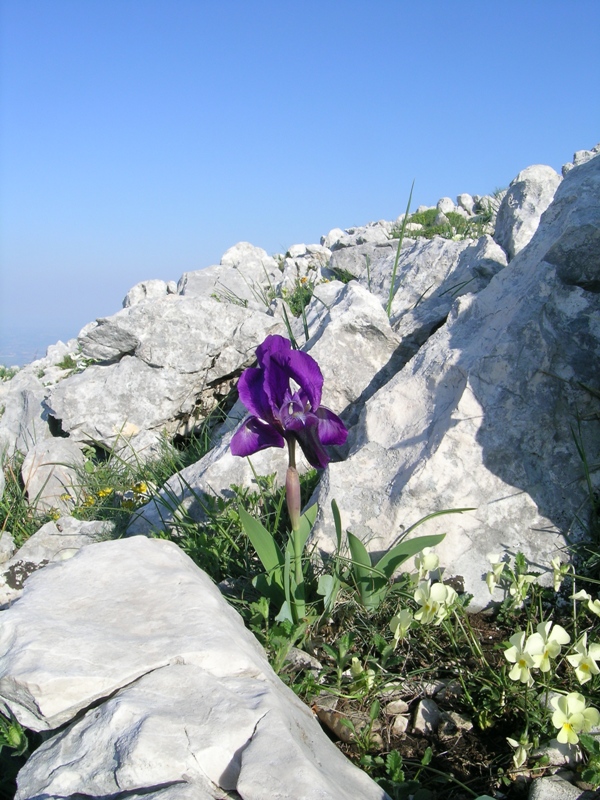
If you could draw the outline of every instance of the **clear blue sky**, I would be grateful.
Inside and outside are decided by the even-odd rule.
[[[509,183],[519,170],[538,162],[560,169],[576,149],[590,148],[600,140],[600,1],[506,0],[499,2],[352,0],[1,0],[0,212],[0,363],[24,346],[42,355],[46,344],[73,336],[90,320],[117,312],[128,288],[147,278],[178,279],[183,272],[218,263],[224,250],[244,239],[275,253],[299,242],[315,242],[331,229],[398,217],[415,178],[414,206],[465,192],[484,194]]]

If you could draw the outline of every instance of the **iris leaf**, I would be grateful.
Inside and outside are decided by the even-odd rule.
[[[239,512],[243,527],[246,534],[250,540],[263,566],[268,574],[283,592],[284,587],[283,580],[283,570],[285,562],[284,556],[280,549],[267,529],[240,506]]]

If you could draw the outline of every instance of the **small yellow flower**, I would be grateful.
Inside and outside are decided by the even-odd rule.
[[[501,556],[497,554],[488,554],[487,557],[491,564],[492,568],[486,575],[486,581],[490,594],[494,594],[493,593],[504,569],[504,562],[501,561]]]
[[[587,683],[595,675],[599,674],[600,670],[596,663],[600,658],[600,644],[593,643],[587,646],[587,633],[584,633],[575,646],[575,653],[566,657],[567,661],[574,667],[577,678],[581,684]]]
[[[108,496],[113,493],[113,489],[109,487],[108,487],[101,489],[96,493],[99,498],[103,498]]]
[[[570,568],[569,564],[561,562],[560,557],[558,556],[551,560],[551,564],[553,572],[553,588],[555,592],[558,592],[566,575]]]
[[[589,610],[596,615],[600,617],[600,599],[593,600],[591,595],[584,590],[581,590],[573,595],[572,594],[572,599],[579,600],[583,600],[587,601],[587,605]]]
[[[438,569],[439,565],[439,558],[432,547],[426,547],[414,559],[415,566],[418,571],[418,579],[422,581],[427,577],[428,573]]]
[[[560,743],[577,744],[579,740],[578,733],[590,731],[593,727],[597,726],[600,720],[600,714],[596,708],[586,708],[585,698],[580,693],[572,692],[565,696],[552,698],[551,703],[555,709],[552,719],[553,725],[560,730],[556,738]]]
[[[533,746],[533,744],[526,740],[521,739],[519,742],[511,738],[507,737],[507,741],[509,744],[515,751],[513,755],[513,762],[517,770],[526,763],[529,751]]]
[[[438,625],[450,614],[451,608],[457,598],[457,594],[455,590],[441,582],[431,585],[429,581],[421,581],[414,593],[414,599],[422,607],[419,611],[415,613],[414,618],[424,624],[434,623]]]
[[[509,673],[510,680],[519,681],[529,685],[533,685],[533,679],[530,672],[531,668],[535,667],[532,655],[526,650],[525,643],[526,634],[523,632],[517,632],[510,637],[509,641],[512,646],[506,649],[504,655],[509,662],[514,664]]]
[[[137,494],[146,494],[148,491],[148,486],[146,482],[142,481],[136,483],[132,488],[133,492]]]
[[[82,505],[85,507],[91,507],[95,505],[96,501],[95,497],[91,495],[87,495],[84,500]]]
[[[413,616],[411,612],[405,609],[401,609],[389,622],[389,626],[394,636],[394,648],[398,645],[399,641],[405,639],[413,621]]]
[[[588,602],[588,609],[594,613],[596,615],[600,617],[600,600],[598,599],[594,600],[590,599]]]
[[[375,674],[374,670],[370,669],[365,670],[357,657],[353,657],[350,668],[350,672],[355,683],[360,685],[367,690],[369,690],[373,687],[375,680]]]
[[[550,659],[556,659],[561,651],[561,646],[570,643],[570,636],[562,626],[558,625],[553,625],[551,621],[538,624],[536,633],[532,634],[527,640],[525,647],[526,651],[532,656],[535,667],[540,669],[543,672],[548,672],[551,668]]]

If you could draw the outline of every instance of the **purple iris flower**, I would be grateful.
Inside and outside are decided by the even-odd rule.
[[[248,368],[242,373],[238,385],[239,397],[251,413],[232,438],[231,451],[234,455],[247,456],[269,447],[284,447],[287,442],[290,455],[290,466],[294,466],[294,442],[298,442],[308,462],[315,468],[325,468],[331,459],[324,446],[344,444],[347,437],[347,431],[341,419],[329,409],[320,405],[323,385],[323,377],[317,362],[307,353],[293,349],[289,340],[279,335],[269,335],[257,349],[258,367]]]

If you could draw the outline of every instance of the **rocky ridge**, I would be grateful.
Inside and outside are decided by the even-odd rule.
[[[314,777],[297,797],[343,797],[361,782],[360,797],[384,797],[379,789],[340,761],[330,779],[318,757],[320,745],[299,746],[299,741],[321,741],[307,722],[264,665],[247,673],[204,665],[182,651],[172,630],[176,613],[157,632],[166,659],[159,664],[150,653],[103,684],[97,669],[73,672],[73,644],[68,661],[17,633],[34,624],[83,628],[93,620],[102,646],[117,653],[122,636],[90,611],[105,595],[91,595],[76,622],[50,598],[60,585],[87,586],[96,572],[108,581],[132,552],[138,566],[154,563],[159,574],[164,543],[140,538],[168,525],[178,510],[201,516],[198,497],[255,481],[248,463],[229,454],[228,441],[244,412],[238,403],[232,408],[213,449],[200,461],[172,477],[130,525],[131,541],[89,543],[110,535],[106,527],[88,529],[68,516],[75,466],[88,446],[119,452],[123,458],[149,459],[164,443],[189,434],[230,391],[242,370],[253,362],[255,347],[270,333],[286,334],[285,313],[297,338],[319,363],[325,378],[324,404],[343,417],[351,432],[345,449],[322,475],[315,495],[321,509],[312,535],[322,553],[332,552],[333,540],[330,501],[336,499],[345,524],[375,551],[385,551],[415,520],[435,510],[468,506],[473,511],[432,521],[427,533],[447,533],[438,551],[448,576],[461,576],[476,611],[491,601],[484,580],[489,552],[521,552],[542,571],[566,542],[566,535],[584,536],[590,497],[572,432],[576,422],[591,460],[599,454],[597,365],[600,352],[600,145],[590,151],[579,151],[560,176],[545,165],[523,169],[500,198],[442,198],[434,209],[417,209],[430,223],[409,222],[399,257],[393,233],[402,220],[328,232],[319,245],[295,245],[277,259],[246,242],[229,249],[218,265],[182,276],[178,284],[149,280],[131,289],[120,312],[87,325],[76,340],[49,348],[47,355],[0,385],[0,447],[6,459],[18,451],[26,454],[22,475],[32,499],[63,514],[51,530],[41,531],[4,565],[0,694],[3,705],[34,730],[69,726],[51,737],[25,769],[18,797],[114,794],[117,787],[131,793],[184,794],[194,787],[200,797],[273,797],[282,778],[273,767],[266,790],[260,765],[275,744],[259,727],[263,713],[280,720],[272,729],[298,731],[280,745],[298,754],[298,779],[307,768]],[[189,752],[197,762],[205,748],[216,748],[223,772],[182,764],[177,775],[145,768],[155,743],[118,726],[116,742],[104,742],[120,703],[139,709],[144,692],[169,697],[170,687],[188,681],[198,696],[224,697],[201,714],[216,714],[232,690],[247,697],[242,739],[209,744],[200,732]],[[315,287],[304,321],[294,318],[288,301],[296,288],[307,283]],[[124,761],[99,764],[92,757],[100,742],[129,743]],[[257,474],[284,473],[281,452],[265,450],[252,459]],[[61,753],[87,752],[75,779]],[[124,579],[119,617],[139,593]],[[190,582],[204,585],[200,569],[180,563]],[[478,238],[452,235],[462,218]],[[218,629],[229,612],[217,605],[210,624]],[[428,224],[445,229],[446,237],[422,238]],[[17,586],[11,577],[27,564],[26,575],[45,567]],[[134,615],[147,624],[150,607],[142,602]],[[252,653],[256,646],[235,629]],[[198,605],[186,597],[179,608]],[[241,672],[251,683],[238,686]]]

